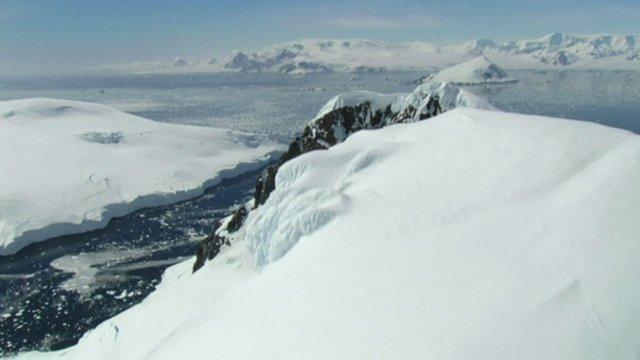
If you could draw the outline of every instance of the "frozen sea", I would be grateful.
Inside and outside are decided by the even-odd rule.
[[[199,198],[177,204],[143,210],[114,220],[104,229],[82,234],[64,236],[26,247],[16,255],[0,257],[0,355],[31,349],[58,349],[74,344],[83,333],[108,318],[138,303],[153,290],[165,268],[195,253],[197,241],[209,233],[217,220],[228,214],[231,208],[249,197],[258,172],[252,172],[218,185]],[[415,80],[425,74],[412,72],[392,72],[377,74],[326,74],[295,77],[275,74],[234,74],[128,75],[20,78],[0,78],[0,101],[23,98],[44,97],[98,102],[157,121],[217,127],[267,134],[285,143],[300,130],[332,96],[348,90],[364,89],[386,93],[409,92],[416,86]],[[520,81],[513,85],[469,88],[503,110],[591,121],[640,133],[640,72],[603,72],[521,71],[509,73]]]

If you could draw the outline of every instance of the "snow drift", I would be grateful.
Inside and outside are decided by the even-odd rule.
[[[360,131],[328,150],[310,152],[284,164],[276,176],[276,188],[264,205],[251,212],[230,246],[191,277],[189,261],[169,269],[160,288],[141,304],[109,320],[84,336],[76,347],[50,354],[31,353],[24,357],[66,359],[284,358],[487,359],[638,359],[640,301],[640,187],[640,138],[635,134],[590,123],[459,107],[422,122],[390,126],[380,130]]]
[[[173,202],[197,195],[223,177],[259,167],[271,154],[279,149],[278,145],[253,135],[217,129],[158,123],[111,109],[102,105],[71,101],[46,99],[31,99],[0,102],[0,255],[14,253],[27,244],[60,235],[90,230],[104,226],[110,218],[124,214],[140,208]]]
[[[484,56],[480,56],[471,60],[442,70],[426,77],[428,81],[449,82],[459,85],[475,85],[498,84],[503,84],[517,82],[517,79],[509,78],[505,71],[495,64],[491,62]]]

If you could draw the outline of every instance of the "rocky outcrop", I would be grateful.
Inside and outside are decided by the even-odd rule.
[[[173,65],[175,67],[186,67],[190,65],[188,61],[186,59],[178,57],[174,60]]]
[[[533,56],[543,63],[558,66],[565,66],[569,65],[573,62],[569,54],[565,51],[558,51],[560,52],[549,54],[544,54],[537,56]]]
[[[329,73],[333,71],[326,66],[321,64],[307,61],[300,61],[298,62],[292,62],[281,65],[278,69],[278,71],[284,74],[299,75],[311,74],[316,73]]]
[[[225,68],[230,69],[236,69],[242,71],[259,71],[263,68],[263,64],[257,59],[255,54],[247,55],[241,52],[236,52],[232,54],[231,58],[224,66]]]
[[[199,246],[196,261],[193,267],[194,272],[219,253],[223,246],[230,244],[230,236],[241,228],[250,211],[264,204],[276,187],[276,176],[279,168],[288,161],[311,151],[327,149],[345,140],[356,131],[377,129],[395,124],[419,121],[438,115],[439,111],[445,111],[460,106],[467,106],[491,109],[495,108],[468,92],[448,83],[430,83],[419,86],[410,94],[391,96],[373,93],[365,93],[371,98],[363,100],[361,92],[347,93],[336,96],[325,105],[316,118],[307,124],[302,133],[291,142],[286,152],[282,154],[277,163],[267,168],[257,180],[252,202],[240,208],[217,226],[213,234],[202,241]]]
[[[201,268],[207,260],[213,259],[220,251],[224,245],[230,245],[227,237],[219,235],[216,232],[217,228],[212,234],[203,240],[199,243],[196,256],[196,260],[192,268],[194,272]]]

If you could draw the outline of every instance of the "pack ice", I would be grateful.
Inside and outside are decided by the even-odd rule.
[[[46,99],[30,99],[0,102],[0,255],[14,253],[27,244],[60,235],[85,231],[105,226],[109,219],[145,207],[169,203],[195,196],[224,177],[260,166],[278,148],[277,144],[252,135],[217,129],[159,123],[121,112],[102,105],[73,101]]]

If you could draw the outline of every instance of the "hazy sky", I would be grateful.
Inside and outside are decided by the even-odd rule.
[[[0,73],[63,70],[114,63],[135,61],[168,60],[178,56],[194,59],[225,55],[233,49],[248,50],[270,45],[277,42],[306,38],[361,38],[385,40],[390,42],[421,41],[448,43],[483,37],[499,40],[536,37],[552,32],[634,34],[640,33],[640,0],[611,0],[607,1],[585,0],[400,0],[396,1],[380,0],[267,1],[131,0],[0,0]]]

